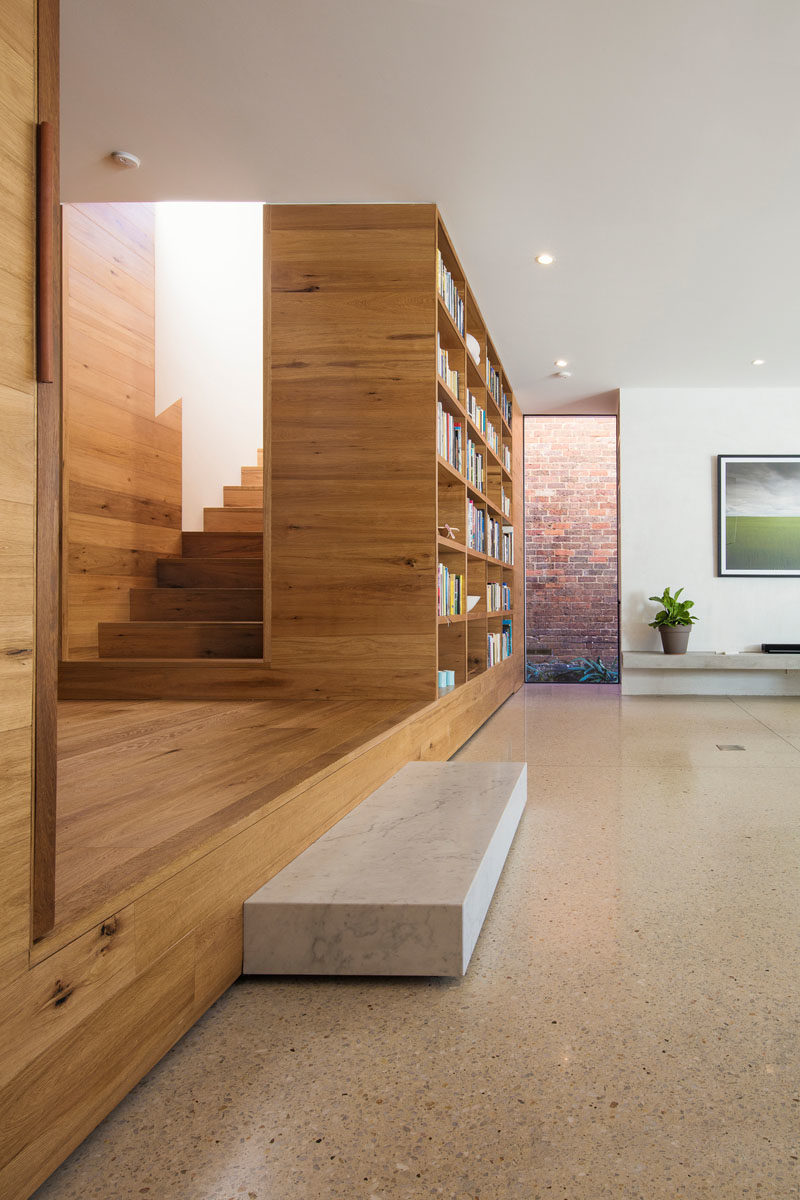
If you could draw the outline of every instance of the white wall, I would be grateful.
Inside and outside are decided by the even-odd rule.
[[[717,454],[800,453],[800,389],[623,389],[620,394],[620,532],[621,642],[623,650],[661,650],[658,634],[647,626],[658,608],[646,598],[668,587],[684,586],[686,597],[694,600],[699,619],[691,633],[690,650],[760,651],[762,641],[800,641],[800,578],[757,578],[717,577]],[[708,679],[696,680],[695,690],[734,691],[735,681],[717,678],[718,686],[710,688]],[[689,687],[685,672],[669,672],[673,686]],[[753,689],[765,684],[752,679]]]
[[[256,450],[262,445],[263,379],[262,326],[263,298],[262,206],[258,204],[162,203],[156,204],[156,412],[183,398],[183,529],[202,529],[203,507],[221,506],[223,484],[240,484],[240,466],[256,464]]]

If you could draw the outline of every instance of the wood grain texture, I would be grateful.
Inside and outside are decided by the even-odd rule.
[[[265,609],[264,662],[219,661],[204,669],[185,661],[172,671],[119,658],[62,669],[61,693],[64,698],[251,697],[325,698],[393,695],[404,700],[435,697],[438,645],[445,646],[461,681],[467,676],[467,637],[438,634],[435,607],[437,499],[459,526],[465,525],[466,486],[455,472],[451,500],[435,465],[436,395],[435,337],[438,320],[463,361],[465,345],[435,296],[436,237],[444,237],[448,256],[464,276],[434,205],[283,206],[265,209],[265,343],[269,348],[264,385],[265,445],[256,466],[242,468],[242,484],[225,488],[226,507],[206,509],[203,539],[247,529],[256,537],[265,521],[264,540],[274,551],[259,558]],[[162,559],[154,566],[150,549],[83,547],[74,570],[98,572],[104,565],[132,577],[156,570],[158,585],[196,589],[258,587],[251,568],[238,559],[234,543],[205,559],[210,544],[184,536],[184,561]],[[112,491],[118,513],[130,511],[125,484],[114,486],[114,463],[98,484]],[[489,343],[474,297],[469,294],[469,318],[488,349]],[[93,417],[93,432],[76,451],[88,462],[102,428]],[[499,505],[502,473],[497,459],[488,502]],[[126,416],[136,418],[137,390],[130,385],[123,396]],[[476,667],[480,637],[476,628],[468,639]],[[116,359],[100,363],[110,380],[119,373]],[[96,397],[97,380],[80,379],[80,388]],[[91,510],[98,495],[83,492],[80,506]],[[168,508],[172,500],[162,487],[155,507]],[[95,619],[97,605],[87,605],[84,622]],[[110,455],[115,449],[115,435],[104,439]],[[263,508],[256,503],[259,485],[263,487]],[[147,486],[158,487],[151,470]]]
[[[62,658],[97,658],[99,623],[127,620],[129,579],[155,584],[157,559],[180,551],[181,499],[180,407],[155,417],[154,218],[151,205],[66,205],[63,224],[64,430]]]
[[[120,986],[113,996],[42,1054],[30,1061],[0,1093],[0,1193],[9,1200],[23,1200],[174,1043],[191,1020],[194,1010],[194,971],[193,938],[189,937],[146,971],[138,973],[128,986]]]
[[[262,653],[262,623],[260,619],[253,621],[200,620],[191,618],[179,620],[133,620],[125,622],[101,622],[99,626],[99,649],[102,657],[139,659],[260,658]]]
[[[56,945],[100,920],[108,908],[112,888],[117,909],[152,890],[155,880],[166,883],[180,866],[193,862],[266,815],[295,804],[302,811],[304,792],[317,786],[327,820],[348,801],[347,775],[338,775],[335,800],[329,796],[333,775],[353,765],[354,795],[363,796],[408,759],[449,757],[515,688],[511,663],[504,663],[479,680],[430,705],[384,700],[201,702],[116,703],[82,702],[63,706],[59,755],[61,774],[58,857],[57,929],[48,941]],[[287,854],[293,845],[290,821],[277,840]]]
[[[33,1059],[46,1051],[132,980],[135,973],[135,946],[132,908],[112,915],[26,972],[19,981],[0,990],[0,1008],[4,1014],[0,1025],[0,1087],[9,1082]]]
[[[37,386],[37,453],[35,731],[32,934],[37,939],[51,928],[54,920],[55,862],[57,705],[59,642],[59,538],[61,423],[61,210],[59,200],[59,121],[58,0],[39,0],[37,34],[38,66],[38,119],[48,121],[53,131],[52,164],[54,183],[49,212],[42,216],[49,222],[53,256],[49,280],[53,358],[51,383]]]
[[[37,112],[35,82],[35,5],[27,0],[12,0],[3,6],[0,40],[0,159],[2,166],[0,193],[0,421],[3,433],[0,450],[0,734],[0,978],[11,979],[27,967],[31,889],[32,726],[34,706],[34,598],[36,467],[36,392],[34,382],[34,155]]]
[[[261,621],[263,609],[263,594],[261,588],[238,589],[220,588],[176,588],[132,589],[130,593],[131,619],[135,621],[173,621],[202,620]]]
[[[270,210],[272,478],[272,666],[278,671],[303,671],[304,664],[315,660],[322,671],[336,667],[347,675],[347,686],[381,690],[380,663],[385,665],[385,685],[422,700],[435,695],[436,631],[430,615],[434,587],[435,492],[425,449],[434,445],[435,299],[434,288],[435,210],[433,206],[287,206]]]

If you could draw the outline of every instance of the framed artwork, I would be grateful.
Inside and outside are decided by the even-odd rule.
[[[800,455],[718,455],[719,549],[719,575],[726,576],[800,576]]]

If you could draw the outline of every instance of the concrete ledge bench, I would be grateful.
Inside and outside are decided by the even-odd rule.
[[[797,694],[800,690],[800,654],[745,652],[724,654],[705,651],[688,652],[681,655],[665,655],[661,652],[622,651],[622,694],[699,694],[720,695]]]
[[[408,764],[254,894],[244,904],[244,974],[461,976],[465,973],[526,802],[527,767],[520,763],[418,762]]]

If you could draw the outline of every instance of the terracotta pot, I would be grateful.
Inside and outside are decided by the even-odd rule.
[[[661,626],[659,630],[662,642],[664,654],[682,654],[686,653],[689,637],[691,630],[691,625],[680,625],[678,626]]]

